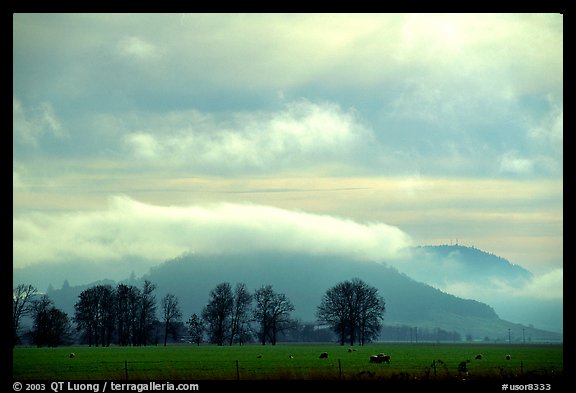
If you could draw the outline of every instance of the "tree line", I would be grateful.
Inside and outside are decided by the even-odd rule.
[[[182,322],[183,315],[177,296],[168,292],[160,301],[158,309],[155,293],[156,285],[146,280],[141,287],[120,283],[114,287],[110,284],[93,286],[81,292],[74,306],[74,315],[70,316],[55,307],[51,299],[46,294],[39,294],[34,286],[22,284],[13,289],[12,340],[13,347],[25,336],[37,347],[65,345],[74,342],[74,329],[77,333],[76,340],[91,346],[108,346],[112,344],[123,346],[136,346],[158,344],[161,337],[165,346],[170,336],[175,335],[184,328],[188,341],[198,345],[205,341],[218,345],[233,345],[256,341],[263,345],[275,345],[279,339],[291,335],[297,340],[305,335],[326,338],[327,336],[314,331],[316,327],[303,324],[292,317],[295,307],[285,294],[276,292],[271,285],[264,285],[251,293],[243,282],[233,286],[226,282],[220,283],[210,291],[208,302],[199,313],[193,313],[186,322]],[[363,345],[378,338],[382,327],[385,304],[377,289],[356,278],[338,284],[326,291],[317,310],[317,322],[334,333],[340,344]],[[23,317],[29,317],[32,322],[31,328],[22,334],[21,327]]]

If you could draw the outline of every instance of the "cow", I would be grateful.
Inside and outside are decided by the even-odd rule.
[[[371,355],[370,358],[370,363],[379,363],[377,364],[385,363],[389,364],[390,362],[390,355],[386,355],[382,353],[381,353],[377,355]]]

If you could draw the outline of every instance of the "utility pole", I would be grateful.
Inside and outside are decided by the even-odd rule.
[[[525,344],[525,328],[522,329],[523,335],[523,344]]]
[[[510,328],[508,328],[508,332],[509,344],[511,344],[511,339]]]

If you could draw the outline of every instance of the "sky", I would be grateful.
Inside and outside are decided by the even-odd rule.
[[[74,264],[78,272],[105,265],[112,279],[122,279],[133,270],[139,276],[154,265],[187,252],[212,253],[273,249],[345,254],[401,266],[411,245],[456,244],[473,246],[502,257],[533,272],[543,289],[550,288],[560,298],[563,273],[563,16],[559,14],[13,14],[13,269]],[[67,277],[72,285],[80,278]]]

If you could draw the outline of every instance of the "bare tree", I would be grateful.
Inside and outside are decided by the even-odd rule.
[[[140,298],[136,331],[137,333],[137,345],[146,345],[148,342],[150,334],[153,328],[154,321],[156,318],[156,299],[153,293],[157,286],[148,280],[145,280],[141,293]]]
[[[12,321],[12,348],[16,345],[19,339],[19,331],[22,317],[30,314],[33,297],[37,294],[37,289],[31,285],[20,284],[15,288],[13,288],[13,300],[12,304],[13,308]]]
[[[233,345],[234,340],[238,340],[239,344],[241,345],[246,332],[246,327],[250,318],[250,311],[252,300],[252,296],[244,283],[238,283],[235,288],[233,299],[233,307],[231,321],[230,339],[228,344]]]
[[[231,321],[231,315],[234,303],[231,285],[228,283],[220,283],[210,293],[210,298],[209,302],[204,308],[202,312],[202,317],[207,325],[207,331],[211,342],[221,346],[229,338]]]
[[[75,309],[74,320],[76,322],[78,330],[83,330],[89,346],[95,345],[110,346],[116,323],[115,293],[110,285],[97,285],[84,290],[80,293],[78,302],[74,305]]]
[[[187,322],[189,328],[189,332],[192,342],[197,344],[199,346],[202,341],[205,329],[201,319],[196,315],[198,314],[193,314]]]
[[[294,311],[294,307],[285,294],[275,293],[271,285],[266,285],[255,291],[254,297],[255,301],[254,318],[259,325],[259,329],[258,333],[261,344],[265,345],[268,339],[272,345],[276,345],[278,333],[279,333],[291,327],[292,321],[289,314]]]
[[[385,300],[379,296],[376,288],[370,286],[361,280],[356,278],[349,281],[344,281],[327,290],[317,311],[318,320],[329,324],[338,336],[341,346],[347,341],[353,346],[356,339],[362,345],[378,337],[385,310]]]
[[[32,309],[33,326],[31,331],[32,341],[39,347],[47,346],[52,347],[67,343],[70,336],[71,325],[67,314],[54,307],[52,300],[46,295],[44,295],[33,302]]]
[[[385,311],[385,302],[383,298],[378,295],[378,290],[359,280],[355,288],[357,302],[357,308],[356,310],[358,319],[357,328],[358,342],[362,345],[375,339],[379,336],[382,325],[383,315]]]
[[[167,293],[162,300],[163,318],[165,326],[164,339],[164,346],[166,346],[167,342],[168,333],[172,323],[177,322],[181,319],[182,315],[179,306],[179,301],[177,297],[173,294]]]
[[[136,320],[139,306],[140,291],[137,287],[120,283],[116,288],[115,293],[115,304],[117,320],[117,336],[118,344],[122,346],[127,346],[135,343],[136,337],[135,329],[136,325],[135,320]]]

